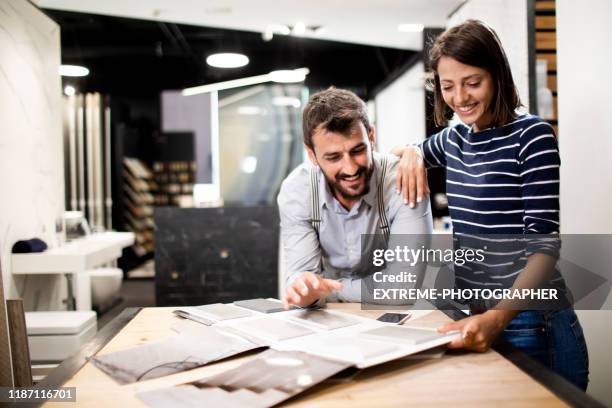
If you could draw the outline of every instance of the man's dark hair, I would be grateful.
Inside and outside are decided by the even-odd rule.
[[[522,105],[512,77],[511,70],[506,56],[497,35],[492,29],[482,22],[477,20],[469,20],[447,30],[434,41],[429,53],[430,80],[429,84],[434,93],[434,108],[436,125],[445,126],[447,121],[452,115],[452,111],[444,101],[441,90],[440,80],[437,70],[439,61],[443,57],[450,57],[464,64],[479,67],[489,72],[492,78],[494,93],[491,103],[488,109],[492,114],[493,121],[490,125],[494,127],[502,126],[516,117],[515,110]]]
[[[331,132],[347,134],[351,131],[356,121],[361,121],[368,133],[370,129],[366,105],[357,95],[347,90],[338,89],[333,86],[327,89],[316,93],[311,96],[303,111],[302,123],[304,144],[314,151],[314,145],[312,139],[314,132],[321,128]]]

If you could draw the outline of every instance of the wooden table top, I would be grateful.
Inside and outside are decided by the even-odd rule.
[[[542,407],[567,405],[560,398],[496,351],[491,350],[483,354],[458,351],[448,352],[441,358],[398,360],[363,370],[357,376],[343,383],[320,384],[288,401],[282,406],[301,407],[347,407],[472,406],[533,406]],[[76,388],[77,406],[110,408],[121,407],[147,407],[135,396],[136,392],[161,388],[193,381],[214,375],[239,365],[256,355],[255,353],[165,377],[122,386],[88,362],[73,375],[63,386]],[[175,308],[144,308],[129,321],[97,354],[104,354],[126,349],[175,334],[170,328],[180,320],[171,313]],[[451,320],[442,311],[433,311],[425,315],[409,321],[405,324],[436,327]],[[329,308],[375,318],[383,311],[362,311],[359,304],[328,304]],[[48,403],[44,406],[68,406],[67,403]]]

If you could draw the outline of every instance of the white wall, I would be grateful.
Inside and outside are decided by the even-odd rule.
[[[529,77],[528,54],[528,35],[527,0],[469,0],[448,20],[447,27],[452,27],[468,19],[477,19],[486,23],[495,30],[499,37],[508,59],[516,86],[523,104],[529,109]]]
[[[25,293],[23,278],[12,279],[10,265],[10,254],[13,243],[18,240],[39,237],[51,244],[55,235],[54,229],[55,219],[64,211],[64,179],[63,174],[61,81],[58,72],[60,61],[60,27],[26,0],[1,0],[0,5],[0,196],[0,250],[5,296],[9,298],[25,296],[25,308],[61,308],[60,291],[64,283],[61,277],[49,277],[29,278]]]
[[[612,158],[612,123],[610,119],[610,97],[612,93],[610,39],[612,35],[612,3],[608,0],[590,0],[580,5],[573,1],[561,0],[557,2],[557,26],[558,50],[557,54],[559,131],[562,160],[561,172],[562,206],[561,220],[564,232],[612,234],[612,220],[610,212],[612,200],[612,168],[609,162]],[[588,212],[585,204],[584,199],[588,199]]]
[[[612,3],[608,0],[590,0],[582,3],[571,0],[557,0],[557,49],[559,136],[561,159],[561,231],[565,234],[585,233],[598,234],[612,234],[612,168],[609,163],[612,158],[612,123],[609,118],[610,105],[609,98],[612,93],[612,83],[609,79],[612,59],[609,49],[612,36]],[[599,311],[579,311],[590,354],[591,381],[588,392],[607,406],[612,406],[612,389],[609,384],[612,373],[612,310]],[[608,264],[612,266],[612,252],[600,254],[607,257]],[[612,308],[612,296],[608,295],[607,308]]]
[[[376,95],[375,100],[376,121],[375,126],[377,138],[377,151],[386,153],[396,146],[419,142],[425,139],[425,100],[424,77],[424,64],[420,62],[412,67],[387,87]]]

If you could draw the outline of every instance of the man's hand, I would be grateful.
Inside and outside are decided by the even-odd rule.
[[[338,291],[342,288],[342,284],[335,280],[323,278],[311,272],[304,272],[295,279],[291,285],[287,287],[283,301],[283,307],[287,310],[292,304],[301,307],[306,307],[313,303],[319,299],[324,298],[334,291]]]
[[[508,324],[517,313],[513,311],[497,310],[490,310],[482,314],[474,315],[458,321],[441,326],[437,331],[444,333],[454,330],[460,330],[462,336],[454,340],[447,346],[450,348],[464,348],[479,352],[485,352],[489,350],[492,343]]]
[[[402,194],[405,204],[409,204],[411,208],[415,208],[415,201],[419,203],[422,201],[424,195],[430,192],[428,185],[425,165],[419,149],[415,147],[409,146],[402,149],[395,148],[392,152],[401,158],[398,167],[396,182],[396,191]]]

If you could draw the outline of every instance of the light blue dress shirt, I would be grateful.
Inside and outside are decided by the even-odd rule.
[[[332,301],[361,302],[361,277],[369,275],[373,272],[373,265],[362,260],[369,259],[369,254],[362,259],[361,248],[361,234],[380,234],[377,204],[378,186],[380,175],[380,155],[374,152],[374,170],[370,182],[369,192],[360,199],[349,211],[344,208],[333,195],[319,167],[319,191],[321,220],[319,237],[311,224],[310,189],[310,162],[302,164],[292,171],[282,184],[278,199],[281,224],[281,236],[285,285],[289,284],[303,272],[311,272],[319,274],[326,278],[339,280],[343,285],[343,289],[326,300]],[[427,196],[413,209],[403,203],[402,196],[396,193],[395,184],[398,161],[397,156],[389,155],[386,176],[384,181],[384,202],[391,235],[388,247],[394,249],[394,242],[401,234],[412,234],[420,236],[426,236],[432,233],[432,220],[429,200]]]

